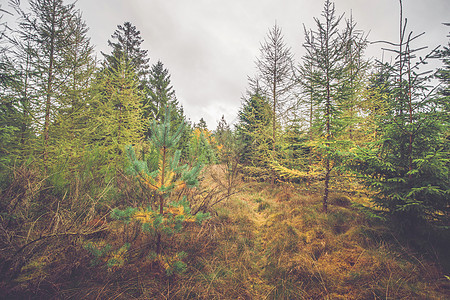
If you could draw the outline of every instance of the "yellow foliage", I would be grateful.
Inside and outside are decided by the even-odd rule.
[[[184,219],[185,222],[195,222],[196,218],[195,217],[186,215],[185,208],[181,205],[177,206],[173,206],[165,207],[163,213],[163,223],[166,223],[167,219],[166,215],[170,214],[174,217],[181,216],[182,214],[185,218]],[[139,210],[133,214],[132,219],[136,220],[142,224],[146,224],[153,223],[154,219],[155,219],[155,215],[159,214],[148,210],[144,208],[139,208]]]
[[[107,261],[113,261],[114,263],[114,265],[110,268],[107,270],[111,271],[115,270],[114,269],[122,267],[125,263],[125,255],[128,250],[126,246],[122,247],[117,251],[111,255],[111,258]]]
[[[321,174],[320,172],[316,171],[312,171],[306,172],[298,170],[287,168],[276,163],[272,163],[271,165],[272,169],[276,171],[277,173],[281,178],[294,180],[298,179],[305,180],[311,180],[316,178],[320,176]]]
[[[172,207],[174,206],[168,208],[165,212],[168,213],[172,214],[176,216],[178,215],[182,215],[184,212],[184,207],[180,205],[181,206],[176,207]]]
[[[157,179],[155,179],[150,176],[146,174],[141,174],[142,182],[148,188],[153,191],[157,191],[161,188],[171,186],[169,185],[174,184],[175,188],[175,191],[180,190],[186,187],[186,183],[184,181],[180,180],[173,182],[176,174],[172,171],[163,174],[160,172],[156,178]],[[164,179],[163,177],[162,175],[164,175]]]
[[[140,208],[132,217],[141,223],[144,224],[148,223],[152,223],[154,219],[153,216],[153,212],[147,210],[142,208]]]
[[[157,255],[150,261],[156,262],[159,262],[163,267],[166,271],[170,268],[173,263],[179,260],[178,255],[176,254],[172,255],[168,255],[161,254]]]

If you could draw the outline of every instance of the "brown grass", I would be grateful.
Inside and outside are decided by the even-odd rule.
[[[205,210],[212,212],[212,217],[201,225],[189,224],[185,230],[163,240],[163,249],[167,255],[185,251],[186,272],[167,276],[162,265],[151,261],[147,256],[154,247],[155,237],[142,232],[131,223],[127,227],[117,221],[108,220],[106,233],[100,235],[56,236],[44,243],[38,242],[26,250],[29,256],[9,279],[4,277],[0,287],[4,295],[14,298],[97,299],[445,299],[449,292],[449,282],[436,262],[423,258],[397,240],[385,224],[367,218],[363,212],[353,207],[354,203],[368,203],[365,195],[358,196],[341,193],[332,193],[328,214],[321,213],[321,195],[310,187],[281,183],[275,186],[262,182],[236,181],[233,194],[217,201],[228,192],[225,184],[213,180],[224,171],[217,167],[204,175],[203,183],[191,200],[203,203],[202,195],[208,195],[211,206],[205,206]],[[92,265],[93,255],[82,246],[89,242],[108,244],[115,250],[127,241],[131,243],[124,267],[109,270],[104,264]],[[135,238],[125,235],[133,230]],[[202,193],[202,189],[216,194]],[[54,220],[46,223],[55,225]]]

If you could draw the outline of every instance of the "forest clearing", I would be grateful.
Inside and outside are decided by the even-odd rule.
[[[360,30],[352,15],[337,14],[334,2],[326,0],[312,28],[303,27],[302,56],[298,63],[283,37],[282,29],[276,21],[261,42],[253,76],[248,76],[248,86],[233,125],[222,117],[213,131],[202,117],[197,123],[188,119],[172,84],[171,75],[160,59],[151,65],[140,31],[129,20],[118,26],[108,41],[109,53],[95,54],[81,10],[62,0],[12,0],[0,9],[0,299],[448,299],[450,295],[450,121],[450,46],[447,35],[444,45],[429,49],[418,42],[423,35],[409,31],[400,0],[398,41],[368,41],[368,35]],[[365,49],[380,42],[391,59],[366,59]],[[2,22],[2,17],[15,18],[15,23]]]
[[[365,194],[333,193],[330,198],[330,206],[327,215],[322,212],[321,196],[314,185],[284,183],[275,185],[261,182],[244,182],[237,177],[233,183],[232,195],[215,205],[210,218],[201,224],[190,224],[181,232],[168,236],[162,242],[162,255],[157,259],[148,255],[157,240],[141,230],[138,222],[126,224],[106,216],[87,223],[69,219],[67,213],[53,211],[49,222],[39,222],[40,229],[33,229],[36,233],[49,232],[40,237],[30,235],[29,242],[19,255],[30,259],[12,275],[3,264],[2,290],[7,299],[25,299],[29,298],[56,299],[446,299],[450,285],[443,272],[444,265],[448,265],[448,240],[439,242],[437,237],[403,239],[397,235],[382,221],[368,214],[361,205],[370,205]],[[217,178],[225,179],[224,165],[213,165],[205,171],[198,193],[210,195],[211,202],[227,193],[227,187],[218,183]],[[58,234],[51,234],[58,216],[62,222]],[[10,268],[19,262],[11,254],[7,262]],[[177,270],[177,255],[182,252],[182,264]],[[127,241],[129,245],[126,252],[119,251]],[[205,204],[192,202],[194,207]],[[16,279],[8,282],[9,275]],[[132,195],[132,187],[127,191]],[[111,247],[104,250],[107,243]]]

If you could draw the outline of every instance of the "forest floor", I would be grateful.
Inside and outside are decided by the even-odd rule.
[[[137,238],[132,241],[125,260],[119,267],[110,268],[104,263],[93,264],[93,253],[86,250],[87,243],[107,244],[116,249],[123,245],[125,231],[132,232],[132,224],[125,225],[109,219],[107,234],[81,237],[71,237],[59,243],[34,243],[33,256],[12,280],[1,282],[0,289],[7,299],[248,299],[448,299],[450,294],[449,269],[442,266],[447,254],[438,250],[420,251],[409,242],[400,239],[385,223],[365,212],[359,205],[369,203],[366,195],[331,193],[328,212],[322,212],[320,187],[285,183],[274,184],[239,180],[233,187],[236,193],[211,208],[211,217],[201,225],[189,224],[183,231],[162,240],[163,251],[167,255],[184,251],[186,268],[183,272],[168,275],[164,269],[174,261],[168,258],[164,263],[156,263],[147,257],[154,244],[154,237],[137,230]],[[213,187],[215,180],[210,173],[221,170],[213,168],[205,174],[201,187],[205,192]]]

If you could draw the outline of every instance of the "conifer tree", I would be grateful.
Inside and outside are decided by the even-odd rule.
[[[219,153],[221,161],[222,160],[226,160],[229,155],[230,157],[231,153],[229,152],[233,151],[233,134],[230,127],[225,119],[225,115],[222,115],[221,119],[218,124],[216,130],[214,131],[214,135],[216,139],[219,149]]]
[[[81,167],[81,159],[85,154],[86,143],[89,143],[89,127],[87,124],[91,116],[89,116],[89,105],[92,101],[93,94],[91,89],[95,70],[96,72],[96,64],[93,57],[94,51],[87,34],[88,29],[81,17],[81,13],[77,12],[72,16],[74,20],[69,24],[72,34],[70,37],[72,46],[65,51],[64,57],[67,62],[67,73],[66,80],[61,84],[60,88],[62,99],[58,114],[55,118],[54,127],[51,133],[60,152],[66,155],[71,159],[69,165],[72,169]]]
[[[444,225],[448,220],[448,209],[450,201],[449,192],[449,167],[448,160],[449,154],[448,141],[445,136],[448,131],[448,104],[440,101],[439,95],[433,94],[427,85],[427,73],[419,69],[433,53],[418,59],[416,57],[418,50],[425,48],[414,49],[411,42],[419,36],[412,37],[412,33],[406,34],[406,23],[403,19],[402,12],[402,3],[400,0],[400,38],[398,44],[388,43],[397,47],[391,50],[397,55],[393,64],[384,64],[385,70],[383,79],[385,87],[387,113],[380,118],[378,122],[380,135],[378,141],[367,146],[359,151],[355,164],[358,170],[365,176],[367,184],[376,192],[373,202],[394,218],[400,229],[414,231],[425,222],[433,223],[437,221]]]
[[[127,21],[122,25],[118,25],[117,28],[111,36],[112,40],[108,40],[108,44],[111,48],[111,54],[101,53],[104,57],[104,67],[113,70],[117,69],[123,63],[129,66],[136,74],[138,81],[138,89],[141,96],[142,116],[141,114],[142,121],[146,126],[151,119],[155,117],[154,112],[154,106],[152,109],[152,94],[151,85],[149,81],[150,68],[149,64],[148,51],[141,48],[143,41],[140,31],[132,23]],[[148,136],[149,132],[146,130],[145,134]]]
[[[304,47],[307,53],[303,58],[306,66],[311,66],[314,70],[314,94],[316,98],[316,125],[317,131],[320,136],[318,147],[323,155],[325,173],[323,203],[323,210],[327,212],[327,204],[329,192],[329,187],[333,162],[339,142],[339,136],[345,126],[340,117],[343,111],[342,106],[342,92],[347,83],[344,78],[345,59],[346,55],[345,48],[345,37],[340,33],[339,24],[343,16],[336,16],[335,5],[331,1],[326,0],[324,6],[322,13],[323,21],[314,18],[317,27],[317,31],[305,31],[305,40]]]
[[[18,78],[16,76],[14,69],[6,55],[8,51],[7,49],[2,47],[0,50],[0,99],[1,97],[0,106],[0,171],[2,171],[7,166],[13,161],[13,156],[18,148],[17,143],[20,136],[20,125],[22,121],[21,116],[20,107],[17,100],[11,92],[11,91],[17,83]],[[4,174],[0,172],[0,176]],[[1,41],[1,35],[0,37],[0,43]]]
[[[18,135],[20,120],[20,112],[15,99],[11,94],[11,90],[17,80],[13,65],[10,59],[10,52],[8,49],[6,39],[6,32],[8,29],[6,24],[0,23],[0,100],[0,171],[1,171],[12,161],[11,153],[13,148],[13,144]],[[3,11],[0,5],[0,22],[3,15]],[[0,176],[4,174],[1,172]]]
[[[147,50],[141,49],[141,45],[143,42],[140,32],[131,22],[126,22],[122,25],[118,25],[112,36],[113,40],[114,41],[108,40],[108,44],[112,49],[111,54],[102,53],[105,59],[107,66],[113,69],[118,68],[122,62],[121,60],[130,65],[135,71],[139,80],[143,84],[146,82],[147,78],[146,78],[149,73],[149,59],[147,56]],[[143,88],[142,84],[139,88]]]
[[[89,115],[93,118],[89,121],[92,142],[98,144],[109,162],[108,166],[113,172],[118,169],[123,168],[123,154],[126,146],[136,144],[143,138],[143,122],[141,116],[141,97],[138,88],[139,82],[136,74],[131,66],[122,58],[118,64],[116,69],[110,69],[104,68],[97,76],[94,91],[95,95],[89,107]]]
[[[203,164],[209,164],[216,163],[217,160],[216,157],[217,144],[215,138],[210,131],[206,127],[206,122],[203,127],[200,122],[200,126],[196,125],[193,130],[191,136],[189,143],[189,161],[197,160]]]
[[[35,74],[33,82],[33,89],[37,92],[35,93],[36,101],[35,106],[39,111],[32,117],[37,121],[35,126],[42,129],[43,144],[42,155],[45,168],[48,168],[48,163],[50,148],[50,131],[54,121],[63,103],[62,93],[61,88],[67,78],[68,70],[68,62],[66,53],[74,44],[73,36],[75,28],[73,25],[75,12],[73,3],[65,5],[62,0],[30,0],[30,14],[22,10],[19,2],[15,3],[15,8],[20,14],[21,19],[20,26],[22,40],[27,40],[27,45],[26,49],[31,55],[27,56],[33,73]]]
[[[183,122],[175,131],[171,130],[171,117],[170,108],[167,108],[163,122],[158,124],[154,119],[151,125],[151,147],[155,150],[156,158],[150,162],[138,160],[131,146],[127,148],[128,155],[132,165],[133,173],[150,193],[154,195],[155,202],[149,203],[149,208],[134,212],[131,216],[125,212],[115,210],[114,214],[119,217],[126,214],[126,218],[135,218],[142,219],[142,223],[146,225],[145,214],[149,217],[153,224],[149,224],[156,230],[157,241],[156,244],[156,252],[158,255],[162,252],[161,246],[161,232],[164,228],[168,213],[178,221],[190,221],[192,216],[186,217],[184,212],[189,213],[189,208],[186,203],[174,204],[168,202],[172,192],[185,188],[197,186],[199,173],[202,167],[199,163],[194,168],[189,168],[188,165],[180,165],[181,151],[176,149],[185,125]],[[206,216],[199,213],[196,220],[200,220]]]
[[[244,99],[242,107],[238,113],[238,123],[236,127],[236,132],[242,146],[241,163],[248,165],[259,167],[268,168],[270,160],[270,151],[272,151],[272,145],[273,141],[271,131],[272,128],[271,123],[273,119],[271,107],[268,101],[262,96],[260,94],[249,92],[248,97]]]
[[[64,98],[62,114],[66,115],[70,123],[75,123],[74,119],[77,112],[81,110],[85,107],[86,102],[85,100],[88,96],[90,86],[96,67],[95,61],[93,57],[94,53],[94,49],[90,42],[90,40],[87,36],[88,28],[86,24],[82,19],[81,13],[78,11],[72,15],[72,21],[69,25],[71,34],[70,39],[71,43],[71,47],[65,51],[64,56],[67,62],[67,77],[61,88],[62,93]]]
[[[289,48],[285,45],[280,27],[276,23],[269,32],[267,38],[261,45],[261,58],[258,59],[256,64],[259,72],[258,77],[260,79],[259,83],[263,89],[265,98],[270,101],[272,111],[271,115],[272,119],[271,123],[272,127],[272,159],[276,159],[277,125],[280,121],[280,117],[289,100],[289,93],[292,87],[293,80],[292,66],[293,68],[293,57]]]
[[[306,120],[308,124],[308,130],[309,140],[311,141],[315,138],[314,129],[314,123],[315,119],[314,115],[316,110],[316,101],[317,95],[315,95],[315,83],[320,73],[315,70],[314,63],[313,61],[308,59],[307,55],[297,69],[296,80],[299,85],[301,89],[302,94],[299,103],[300,108],[306,116]],[[315,38],[311,30],[310,32],[312,39]],[[304,47],[311,47],[313,43],[310,45],[304,45]]]
[[[354,140],[354,132],[360,123],[364,108],[364,99],[366,87],[369,68],[369,63],[364,57],[364,52],[367,47],[368,42],[364,33],[356,28],[356,24],[352,15],[346,21],[346,27],[343,35],[344,41],[344,62],[343,77],[341,80],[343,84],[340,93],[342,114],[341,117],[347,125],[345,129],[346,134],[350,140]]]
[[[199,121],[199,122],[194,125],[194,128],[198,128],[204,130],[208,129],[207,128],[207,125],[205,120],[204,120],[202,116]]]
[[[437,79],[442,83],[438,90],[438,99],[441,106],[446,112],[450,112],[450,39],[445,46],[441,49],[437,51],[435,57],[441,60],[443,65],[438,69],[435,75]],[[447,26],[450,26],[450,23],[443,23]],[[446,121],[448,125],[449,120],[447,117]],[[450,38],[450,34],[446,37]],[[446,115],[449,117],[449,114]]]
[[[149,80],[150,96],[149,102],[150,108],[146,108],[144,113],[149,114],[147,111],[152,110],[152,117],[158,121],[162,119],[164,115],[166,109],[169,104],[174,106],[175,96],[175,92],[171,83],[170,75],[168,69],[166,69],[161,61],[159,61],[151,67]]]
[[[305,169],[306,162],[305,158],[310,156],[310,148],[307,144],[309,138],[309,134],[305,133],[299,118],[294,114],[292,119],[288,121],[282,137],[282,156],[279,163],[288,168],[293,169]]]
[[[4,48],[6,56],[4,62],[7,63],[3,66],[14,66],[14,71],[6,79],[10,84],[4,90],[9,96],[16,99],[17,107],[20,111],[22,116],[17,124],[20,128],[20,137],[17,137],[18,142],[20,139],[20,156],[25,157],[31,153],[31,149],[30,145],[36,143],[30,143],[33,136],[33,129],[36,125],[32,127],[33,113],[32,107],[40,104],[32,100],[36,98],[37,89],[33,88],[34,79],[38,74],[35,70],[33,64],[33,58],[36,57],[37,41],[29,36],[31,33],[20,29],[20,24],[18,30],[12,30],[7,26],[8,34],[2,36],[2,42],[7,41],[8,46]],[[18,13],[20,21],[24,13],[19,6],[20,2],[10,1],[11,7]],[[7,83],[3,80],[3,84]]]

